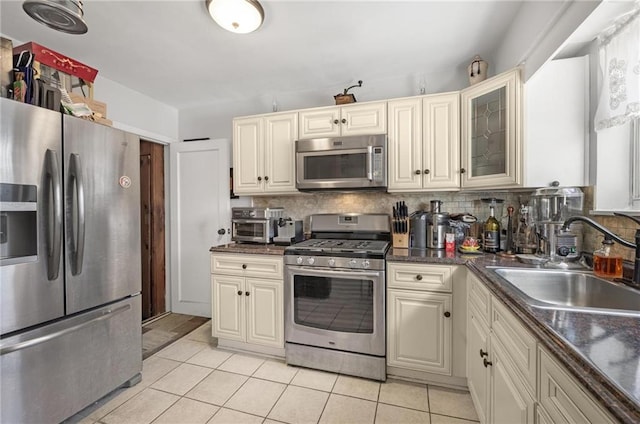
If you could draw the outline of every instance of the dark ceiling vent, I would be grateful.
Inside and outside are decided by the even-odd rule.
[[[67,33],[74,34],[83,34],[87,32],[88,28],[83,18],[82,0],[26,0],[23,4],[23,8],[27,14],[37,21],[53,29]]]

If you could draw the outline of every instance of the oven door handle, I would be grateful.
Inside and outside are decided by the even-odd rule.
[[[233,219],[232,221],[233,223],[242,224],[248,224],[246,223],[253,224],[263,224],[267,223],[270,219]]]
[[[379,278],[384,271],[365,271],[356,269],[352,270],[344,271],[339,271],[327,269],[317,270],[319,269],[311,269],[306,267],[287,265],[287,271],[304,271],[304,275],[317,276],[341,276],[352,277],[356,275],[359,276],[367,276],[377,278]]]

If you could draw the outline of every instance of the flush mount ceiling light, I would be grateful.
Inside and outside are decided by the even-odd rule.
[[[26,0],[23,4],[24,11],[35,20],[53,29],[70,34],[83,34],[87,32],[88,28],[83,18],[82,0]]]
[[[206,2],[209,13],[215,22],[223,28],[231,32],[244,34],[252,32],[256,30],[262,25],[264,18],[264,10],[257,0],[207,0]]]

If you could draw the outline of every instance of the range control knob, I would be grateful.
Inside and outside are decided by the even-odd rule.
[[[367,269],[370,268],[370,261],[365,259],[362,263],[363,268]]]
[[[353,268],[354,267],[356,267],[357,263],[356,259],[351,259],[349,262],[349,266]]]
[[[335,266],[335,262],[336,262],[334,258],[330,258],[328,261],[328,265],[332,267]]]
[[[309,265],[313,265],[315,263],[315,259],[313,257],[309,257],[307,260],[307,262]]]
[[[569,247],[567,246],[560,246],[557,250],[558,255],[561,256],[568,256],[571,252]]]
[[[301,257],[297,257],[296,259],[296,263],[299,265],[301,265],[303,262],[303,258]]]

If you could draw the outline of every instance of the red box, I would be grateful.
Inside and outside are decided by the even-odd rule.
[[[13,54],[18,55],[25,50],[35,54],[34,60],[63,72],[79,78],[85,81],[94,82],[98,72],[97,70],[48,48],[33,42],[30,42],[13,48]]]

